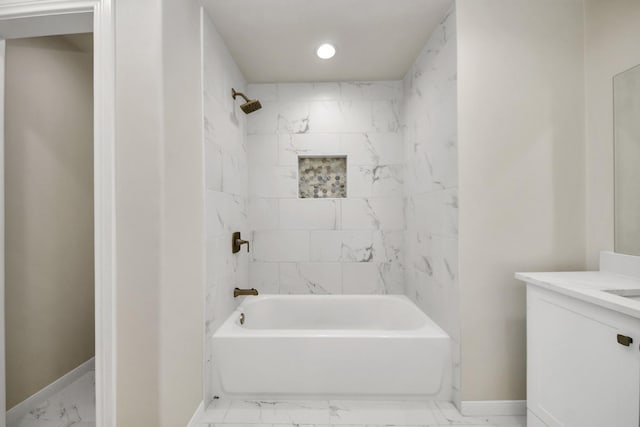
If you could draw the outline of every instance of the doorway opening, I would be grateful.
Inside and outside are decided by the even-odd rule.
[[[50,413],[56,413],[58,423],[115,427],[115,227],[115,159],[114,124],[115,86],[114,31],[112,0],[25,0],[0,5],[0,427],[51,425]],[[35,52],[44,53],[39,58],[43,65],[33,67]],[[15,70],[13,60],[27,61]]]
[[[5,175],[5,335],[7,427],[46,426],[52,421],[95,426],[95,359],[93,164],[93,39],[91,32],[6,40],[5,56]]]

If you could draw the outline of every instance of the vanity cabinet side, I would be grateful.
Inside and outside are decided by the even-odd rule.
[[[638,427],[640,423],[640,320],[527,283],[527,406],[530,426],[599,427],[607,426],[624,427]],[[618,342],[618,335],[630,338],[634,341],[627,346]]]

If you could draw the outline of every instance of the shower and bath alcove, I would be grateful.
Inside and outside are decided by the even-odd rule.
[[[203,10],[203,115],[206,173],[207,272],[206,303],[205,407],[223,406],[235,398],[224,390],[220,376],[216,333],[232,315],[243,298],[233,299],[233,288],[256,288],[261,295],[339,295],[396,296],[416,307],[449,336],[446,368],[451,374],[431,399],[456,401],[459,379],[459,328],[458,324],[457,235],[456,48],[455,11],[448,11],[402,79],[397,81],[283,82],[254,84],[246,81],[224,43],[212,19]],[[230,94],[232,88],[261,103],[261,108],[244,112]],[[251,250],[233,254],[230,249],[231,234],[238,231],[250,241]],[[395,396],[381,395],[373,398],[401,401],[426,400],[430,396],[401,394]],[[313,368],[296,352],[288,356],[293,366]],[[339,396],[307,394],[286,397],[297,399],[333,399]],[[269,365],[246,366],[247,373],[257,375]],[[370,316],[393,316],[383,305]],[[266,392],[256,397],[268,401],[279,396]],[[351,395],[338,397],[363,400],[373,396]],[[402,364],[400,356],[388,362]],[[366,353],[351,357],[367,359]]]

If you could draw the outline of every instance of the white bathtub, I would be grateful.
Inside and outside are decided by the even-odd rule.
[[[427,397],[449,399],[451,391],[451,346],[449,336],[404,296],[310,296],[268,295],[247,298],[213,335],[214,364],[223,392],[233,397],[310,398],[324,397],[364,399],[371,398],[386,398]],[[244,324],[239,323],[244,313]]]

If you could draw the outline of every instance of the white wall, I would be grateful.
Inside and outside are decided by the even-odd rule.
[[[204,310],[204,174],[202,132],[200,7],[192,0],[141,0],[118,3],[116,10],[116,131],[117,283],[116,287],[117,331],[117,425],[122,427],[186,425],[202,399],[202,385]]]
[[[579,0],[458,0],[457,5],[458,50],[459,174],[459,265],[462,354],[462,400],[525,399],[525,286],[512,278],[515,271],[579,269],[584,268],[585,226],[585,184],[583,42],[583,2]]]
[[[160,320],[160,302],[162,225],[163,147],[164,137],[162,51],[162,3],[157,0],[140,0],[133,2],[119,2],[116,10],[116,135],[116,255],[117,273],[116,277],[117,397],[117,426],[122,427],[159,426],[160,370],[159,362]]]
[[[232,99],[231,90],[244,91],[246,83],[210,18],[203,12],[203,85],[204,107],[203,130],[206,168],[206,286],[205,335],[206,339],[205,372],[205,404],[209,404],[213,396],[222,394],[215,374],[215,362],[212,358],[211,338],[213,333],[236,307],[238,301],[233,299],[233,289],[237,287],[248,288],[248,256],[245,245],[240,253],[233,254],[231,250],[231,236],[234,231],[240,231],[243,238],[248,239],[250,235],[248,224],[248,173],[245,123],[246,117],[239,107],[240,102]]]
[[[455,11],[450,11],[443,19],[404,79],[404,103],[403,108],[405,164],[405,278],[406,294],[428,315],[452,337],[454,361],[454,398],[458,398],[459,386],[460,324],[458,276],[458,188],[457,141],[457,52]]]
[[[93,76],[91,51],[82,51],[63,37],[41,37],[6,41],[5,171],[5,290],[7,407],[11,408],[94,356],[93,163]],[[91,34],[79,36],[91,42]]]
[[[403,293],[402,239],[403,220],[402,197],[402,132],[400,120],[401,82],[359,82],[352,83],[249,84],[247,96],[261,100],[263,109],[248,115],[248,142],[250,191],[249,224],[253,233],[249,283],[261,292],[291,294],[358,294]],[[298,199],[298,155],[347,156],[347,198]]]
[[[205,236],[204,209],[204,145],[202,139],[201,30],[200,8],[194,0],[163,0],[163,51],[164,145],[163,239],[162,246],[160,325],[160,390],[160,426],[172,427],[186,425],[202,399],[203,381],[203,336],[204,324],[203,301],[205,278],[204,258]]]
[[[585,0],[585,75],[587,127],[586,135],[587,141],[587,199],[586,209],[587,259],[589,268],[597,269],[599,251],[614,249],[614,220],[613,121],[613,76],[634,66],[640,64],[640,24],[640,2],[633,0]]]

